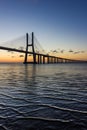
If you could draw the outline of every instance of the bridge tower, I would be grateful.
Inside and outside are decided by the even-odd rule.
[[[26,51],[25,55],[24,64],[30,63],[32,62],[27,62],[28,52],[29,47],[32,47],[33,57],[33,62],[31,63],[36,64],[36,56],[34,48],[34,33],[32,31],[32,40],[30,44],[29,43],[29,37],[27,32],[26,35]]]

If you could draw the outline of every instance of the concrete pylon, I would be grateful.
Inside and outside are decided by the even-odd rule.
[[[32,31],[32,43],[30,44],[28,43],[29,39],[28,40],[29,37],[27,32],[26,35],[26,51],[25,55],[24,64],[30,63],[32,62],[28,62],[27,59],[28,55],[28,51],[29,47],[32,47],[33,58],[33,62],[31,63],[36,64],[36,56],[34,48],[34,33]]]

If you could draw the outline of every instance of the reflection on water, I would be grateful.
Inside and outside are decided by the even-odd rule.
[[[86,130],[87,128],[87,64],[63,64],[59,63],[61,64],[49,65],[34,65],[12,64],[0,64],[0,130],[20,130],[18,129],[25,130],[33,129],[38,130]]]

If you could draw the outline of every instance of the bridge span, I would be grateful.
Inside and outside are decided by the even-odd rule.
[[[28,41],[29,41],[28,33],[26,33],[26,50],[23,50],[12,48],[0,46],[0,49],[10,51],[16,52],[23,53],[25,54],[24,61],[23,63],[26,64],[30,63],[35,64],[42,64],[49,63],[47,64],[54,63],[74,63],[81,62],[85,62],[87,61],[76,60],[70,59],[59,57],[53,56],[46,54],[44,54],[36,53],[34,47],[34,34],[32,31],[32,42],[30,45]],[[33,57],[33,62],[28,62],[27,60],[28,54],[31,54]],[[31,45],[32,49],[32,52],[28,51],[28,50]]]

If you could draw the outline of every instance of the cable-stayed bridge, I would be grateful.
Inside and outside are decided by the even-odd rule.
[[[11,41],[6,42],[0,46],[0,49],[5,50],[7,50],[9,52],[15,52],[24,53],[24,62],[22,63],[28,64],[26,63],[38,64],[42,64],[49,63],[47,64],[52,63],[71,63],[75,62],[73,63],[82,62],[87,62],[85,61],[77,60],[64,58],[60,57],[52,56],[54,55],[49,55],[42,47],[35,36],[34,35],[33,31],[30,35],[27,33],[26,32],[26,36],[23,36],[19,38],[15,39]],[[28,56],[31,55],[32,55],[33,59],[32,63],[31,61],[28,61]]]

